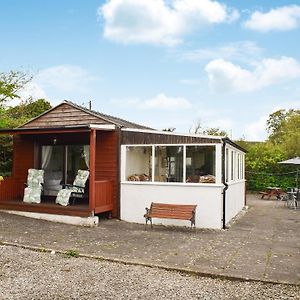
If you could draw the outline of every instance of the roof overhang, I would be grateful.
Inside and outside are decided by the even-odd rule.
[[[60,127],[28,128],[24,127],[20,128],[8,129],[0,129],[0,135],[3,134],[11,135],[22,134],[39,134],[64,133],[85,132],[90,132],[91,130],[92,129],[108,131],[112,131],[115,130],[116,126],[112,124],[91,124],[89,125],[67,126]]]
[[[88,126],[92,129],[104,130],[108,131],[112,131],[116,129],[116,125],[112,124],[91,124]]]
[[[127,128],[123,128],[120,130],[125,131],[136,132],[154,134],[161,134],[166,135],[183,136],[200,138],[206,138],[213,139],[219,142],[222,140],[223,136],[217,136],[198,134],[194,134],[180,133],[167,131],[149,130],[139,129]]]

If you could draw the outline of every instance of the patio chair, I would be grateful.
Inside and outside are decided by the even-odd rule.
[[[85,170],[78,170],[78,172],[73,183],[74,184],[63,184],[63,189],[58,192],[56,199],[56,203],[65,206],[69,205],[69,202],[70,198],[81,198],[86,194],[86,183],[88,179],[89,175],[89,171]]]
[[[27,203],[40,203],[41,201],[41,196],[43,188],[44,178],[44,170],[30,169],[28,171],[27,184],[27,186],[24,191],[24,194],[23,201]]]
[[[287,193],[286,200],[286,205],[288,208],[295,209],[300,208],[300,193],[298,188],[289,188]]]

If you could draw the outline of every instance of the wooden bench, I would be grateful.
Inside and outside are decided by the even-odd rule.
[[[191,227],[195,226],[195,217],[196,209],[197,205],[172,204],[156,203],[152,202],[150,208],[146,208],[146,214],[144,215],[146,223],[147,226],[149,220],[151,224],[151,229],[152,227],[152,218],[161,218],[172,219],[189,220],[191,223]]]

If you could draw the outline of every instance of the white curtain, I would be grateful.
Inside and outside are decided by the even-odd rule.
[[[84,145],[83,148],[84,159],[87,167],[89,169],[90,152],[90,146],[88,145]]]
[[[42,169],[46,169],[48,166],[50,162],[52,154],[53,147],[51,146],[42,146]]]

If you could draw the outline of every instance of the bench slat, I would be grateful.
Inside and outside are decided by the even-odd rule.
[[[193,225],[195,221],[195,213],[197,205],[181,204],[174,204],[156,203],[152,202],[149,211],[143,216],[146,218],[164,218],[173,219],[188,220],[192,222]]]
[[[167,218],[168,216],[173,217],[184,218],[189,219],[194,215],[192,214],[171,214],[173,213],[166,214],[160,213],[162,214],[156,214],[152,213],[147,215],[150,217],[158,218],[163,217]]]

